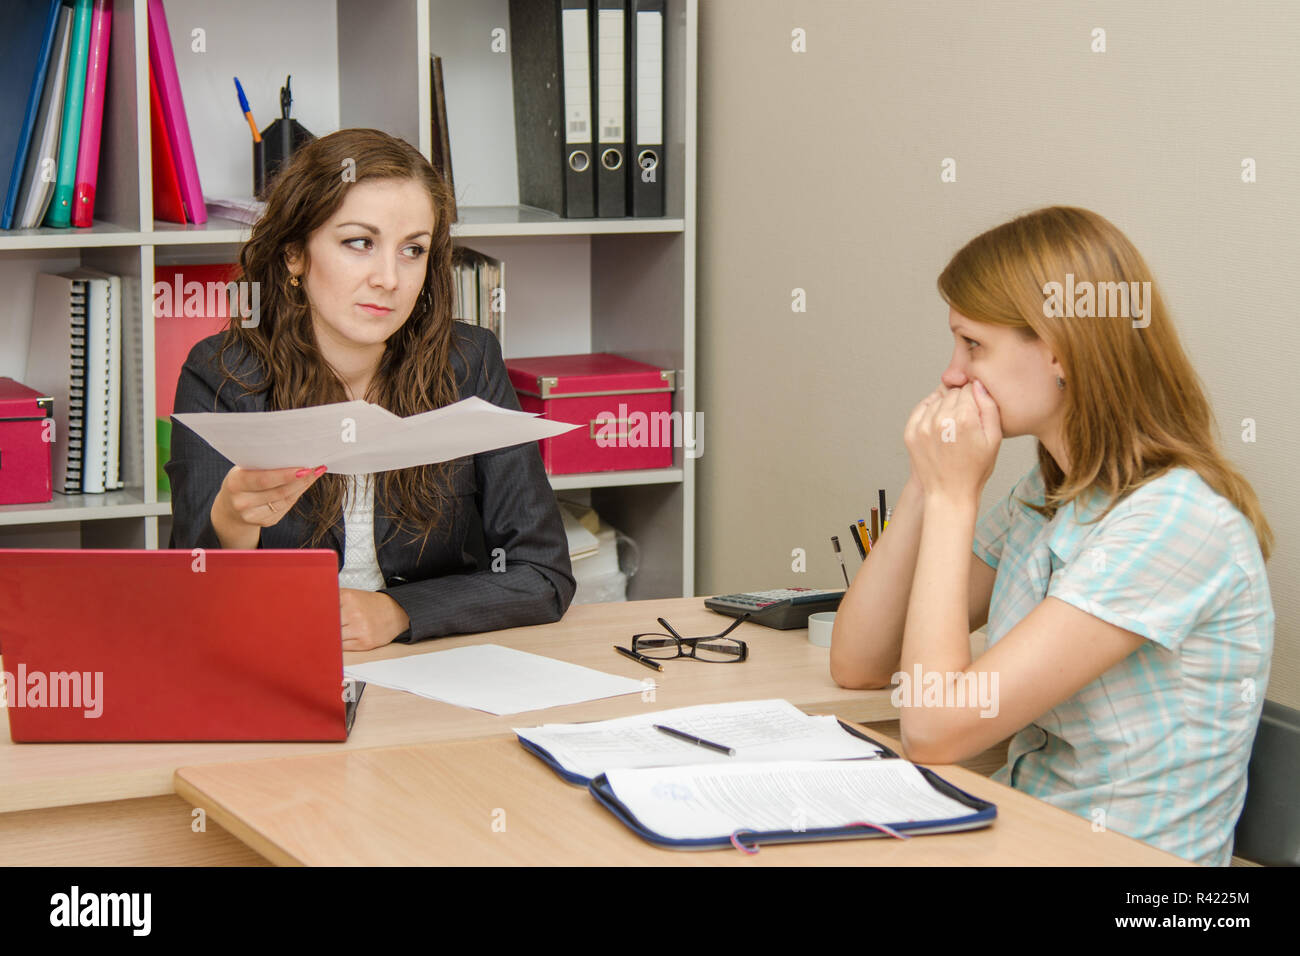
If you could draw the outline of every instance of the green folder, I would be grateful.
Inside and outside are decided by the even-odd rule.
[[[92,0],[76,0],[74,9],[67,88],[63,112],[55,191],[45,222],[49,226],[70,228],[76,176],[88,64],[92,15]]]
[[[170,494],[170,487],[169,478],[163,466],[170,460],[170,449],[172,424],[169,418],[157,418],[156,425],[157,462],[156,468],[158,493],[163,494]]]

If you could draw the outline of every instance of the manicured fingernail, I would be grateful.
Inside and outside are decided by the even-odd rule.
[[[295,477],[299,478],[303,477],[308,474],[311,473],[311,469],[307,468],[301,468],[295,473]]]
[[[326,472],[328,466],[322,465],[315,470],[314,474],[318,476]]]

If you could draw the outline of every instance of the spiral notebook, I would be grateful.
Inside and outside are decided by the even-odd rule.
[[[41,273],[37,278],[25,381],[54,398],[55,429],[53,455],[53,488],[62,494],[97,493],[124,488],[124,473],[138,483],[140,441],[138,422],[140,348],[134,327],[124,330],[122,303],[125,297],[138,304],[138,282],[88,268],[55,275]],[[123,415],[123,391],[132,402]],[[130,363],[124,381],[123,352]],[[123,436],[127,442],[127,462],[123,460]]]

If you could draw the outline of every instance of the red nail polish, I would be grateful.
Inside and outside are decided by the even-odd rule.
[[[315,474],[318,475],[325,473],[328,466],[322,465],[316,469]]]
[[[295,473],[295,477],[299,478],[303,477],[311,472],[311,470],[307,468],[301,468]]]

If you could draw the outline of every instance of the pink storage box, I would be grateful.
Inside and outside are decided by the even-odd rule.
[[[0,505],[11,504],[49,502],[52,498],[53,399],[10,378],[0,376]]]
[[[681,422],[671,419],[675,372],[607,353],[584,354],[510,359],[505,363],[523,411],[540,413],[544,419],[581,425],[566,434],[539,441],[545,470],[551,475],[672,467],[674,443],[680,440]]]

